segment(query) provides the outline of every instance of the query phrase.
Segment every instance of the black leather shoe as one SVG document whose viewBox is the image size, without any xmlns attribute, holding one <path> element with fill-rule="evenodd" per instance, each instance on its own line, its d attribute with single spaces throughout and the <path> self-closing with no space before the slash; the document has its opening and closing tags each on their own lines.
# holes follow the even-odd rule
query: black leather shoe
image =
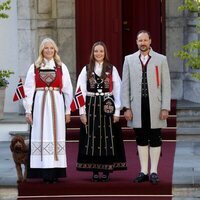
<svg viewBox="0 0 200 200">
<path fill-rule="evenodd" d="M 100 181 L 99 174 L 94 173 L 92 177 L 92 181 L 95 182 L 99 182 Z"/>
<path fill-rule="evenodd" d="M 109 179 L 109 174 L 103 174 L 101 178 L 101 181 L 103 182 L 107 182 L 111 179 Z"/>
<path fill-rule="evenodd" d="M 54 181 L 51 179 L 43 179 L 43 183 L 44 182 L 47 184 L 52 184 Z"/>
<path fill-rule="evenodd" d="M 149 181 L 149 176 L 144 174 L 143 172 L 140 172 L 138 176 L 138 178 L 137 176 L 134 180 L 134 182 L 139 183 L 147 181 Z"/>
<path fill-rule="evenodd" d="M 54 183 L 58 182 L 58 178 L 54 178 L 53 181 Z"/>
<path fill-rule="evenodd" d="M 159 183 L 159 179 L 158 174 L 154 173 L 151 173 L 150 176 L 150 182 L 153 184 L 158 184 Z"/>
</svg>

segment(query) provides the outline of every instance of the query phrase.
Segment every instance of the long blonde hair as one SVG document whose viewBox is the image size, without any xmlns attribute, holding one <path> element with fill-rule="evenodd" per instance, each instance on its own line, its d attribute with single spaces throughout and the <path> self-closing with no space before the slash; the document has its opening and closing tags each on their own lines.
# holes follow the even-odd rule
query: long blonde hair
<svg viewBox="0 0 200 200">
<path fill-rule="evenodd" d="M 52 44 L 55 50 L 54 57 L 53 57 L 55 62 L 59 65 L 61 66 L 62 64 L 62 62 L 59 55 L 58 54 L 58 48 L 55 42 L 50 38 L 45 38 L 41 43 L 39 49 L 39 55 L 36 61 L 35 60 L 35 65 L 38 69 L 40 67 L 43 62 L 44 64 L 44 60 L 43 51 L 46 43 L 49 42 Z"/>
</svg>

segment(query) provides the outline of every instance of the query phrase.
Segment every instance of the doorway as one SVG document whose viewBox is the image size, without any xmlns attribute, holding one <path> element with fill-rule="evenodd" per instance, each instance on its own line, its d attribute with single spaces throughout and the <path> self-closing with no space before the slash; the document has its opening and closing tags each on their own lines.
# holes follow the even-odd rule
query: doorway
<svg viewBox="0 0 200 200">
<path fill-rule="evenodd" d="M 165 53 L 165 0 L 139 0 L 141 1 L 133 0 L 101 0 L 97 1 L 91 0 L 75 0 L 76 16 L 76 50 L 77 76 L 78 76 L 83 66 L 88 64 L 91 49 L 94 42 L 101 40 L 105 42 L 109 52 L 111 63 L 117 67 L 120 76 L 122 72 L 122 67 L 125 55 L 130 54 L 137 50 L 136 42 L 136 35 L 139 30 L 146 29 L 151 33 L 152 43 L 152 47 L 156 52 Z"/>
<path fill-rule="evenodd" d="M 160 53 L 165 53 L 165 32 L 164 19 L 165 13 L 164 14 L 165 5 L 164 7 L 165 3 L 164 0 L 142 0 L 138 1 L 126 0 L 124 1 L 122 0 L 122 55 L 123 57 L 136 51 L 137 51 L 136 40 L 136 36 L 138 31 L 140 30 L 144 30 L 144 29 L 150 32 L 151 33 L 152 43 L 152 48 L 156 51 Z"/>
</svg>

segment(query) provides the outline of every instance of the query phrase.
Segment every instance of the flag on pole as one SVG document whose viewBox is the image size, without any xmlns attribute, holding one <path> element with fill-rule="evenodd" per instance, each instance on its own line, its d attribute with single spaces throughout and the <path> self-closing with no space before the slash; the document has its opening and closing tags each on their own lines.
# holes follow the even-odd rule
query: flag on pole
<svg viewBox="0 0 200 200">
<path fill-rule="evenodd" d="M 75 95 L 72 102 L 70 106 L 72 112 L 85 105 L 85 103 L 83 95 L 80 87 L 79 87 L 75 94 Z"/>
<path fill-rule="evenodd" d="M 14 93 L 13 101 L 19 101 L 17 100 L 21 99 L 25 98 L 25 94 L 23 85 L 21 77 L 17 86 L 15 94 Z"/>
</svg>

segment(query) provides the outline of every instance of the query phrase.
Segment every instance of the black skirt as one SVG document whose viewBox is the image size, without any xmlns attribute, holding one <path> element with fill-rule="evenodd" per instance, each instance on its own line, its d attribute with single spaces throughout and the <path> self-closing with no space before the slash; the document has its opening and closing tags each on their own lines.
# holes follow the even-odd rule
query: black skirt
<svg viewBox="0 0 200 200">
<path fill-rule="evenodd" d="M 79 149 L 77 163 L 77 170 L 86 171 L 92 171 L 96 170 L 101 171 L 110 170 L 108 171 L 119 170 L 126 170 L 127 168 L 126 164 L 126 160 L 121 128 L 120 123 L 113 123 L 113 115 L 109 116 L 103 113 L 103 98 L 102 96 L 94 97 L 86 97 L 87 126 L 81 123 L 80 130 Z"/>
</svg>

